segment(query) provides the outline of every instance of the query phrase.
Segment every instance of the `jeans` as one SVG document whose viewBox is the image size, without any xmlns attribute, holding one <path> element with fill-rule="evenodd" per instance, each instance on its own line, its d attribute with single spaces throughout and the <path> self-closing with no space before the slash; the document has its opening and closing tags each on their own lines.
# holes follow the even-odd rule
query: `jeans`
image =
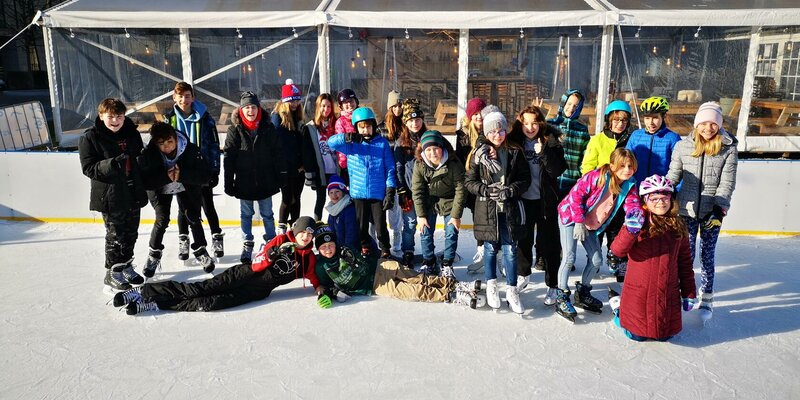
<svg viewBox="0 0 800 400">
<path fill-rule="evenodd" d="M 568 281 L 571 268 L 574 264 L 577 241 L 573 238 L 574 228 L 574 223 L 565 226 L 559 222 L 559 227 L 562 249 L 565 254 L 559 267 L 558 278 L 558 288 L 564 290 L 569 290 Z M 602 253 L 596 231 L 588 231 L 585 240 L 581 241 L 583 246 L 586 251 L 589 262 L 584 269 L 582 274 L 581 283 L 585 285 L 590 285 L 594 276 L 599 270 L 600 265 L 602 265 Z"/>
<path fill-rule="evenodd" d="M 511 238 L 510 227 L 507 222 L 505 213 L 499 213 L 497 219 L 499 237 L 499 241 L 484 241 L 484 278 L 488 281 L 492 279 L 497 279 L 496 267 L 497 257 L 497 253 L 502 247 L 503 257 L 503 267 L 505 268 L 507 283 L 508 286 L 516 286 L 517 280 L 516 266 L 517 260 L 517 242 Z"/>
<path fill-rule="evenodd" d="M 427 211 L 426 216 L 429 228 L 424 228 L 420 235 L 423 259 L 430 260 L 435 258 L 434 247 L 434 233 L 436 225 L 437 215 L 435 210 L 431 209 Z M 443 260 L 454 260 L 457 248 L 459 231 L 452 225 L 447 223 L 451 220 L 450 214 L 443 216 L 445 225 L 445 244 Z"/>
<path fill-rule="evenodd" d="M 256 201 L 248 200 L 240 200 L 240 221 L 243 241 L 253 241 L 254 237 L 252 233 L 252 218 L 255 214 L 254 203 L 258 202 L 258 207 L 265 230 L 264 240 L 268 241 L 276 236 L 275 227 L 275 222 L 272 207 L 272 198 L 270 197 L 265 199 Z"/>
<path fill-rule="evenodd" d="M 403 252 L 413 252 L 415 245 L 415 235 L 417 224 L 417 215 L 413 206 L 409 212 L 402 212 L 402 220 L 403 224 L 402 233 L 402 245 L 401 247 Z"/>
</svg>

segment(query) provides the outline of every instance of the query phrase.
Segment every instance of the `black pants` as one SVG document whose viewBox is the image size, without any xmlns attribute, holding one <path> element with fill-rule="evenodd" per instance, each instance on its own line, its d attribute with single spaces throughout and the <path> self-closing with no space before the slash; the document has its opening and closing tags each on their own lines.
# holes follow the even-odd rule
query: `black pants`
<svg viewBox="0 0 800 400">
<path fill-rule="evenodd" d="M 287 223 L 290 225 L 294 223 L 300 216 L 301 200 L 301 195 L 303 188 L 305 179 L 303 174 L 296 173 L 288 177 L 286 186 L 281 189 L 281 196 L 282 200 L 279 210 L 279 223 Z"/>
<path fill-rule="evenodd" d="M 541 200 L 530 200 L 522 199 L 526 217 L 526 228 L 527 234 L 519 240 L 517 254 L 517 274 L 524 276 L 531 275 L 532 267 L 535 262 L 533 255 L 534 242 L 535 240 L 536 255 L 544 258 L 546 266 L 545 271 L 545 284 L 551 288 L 557 288 L 561 248 L 556 209 L 543 211 Z M 534 228 L 537 233 L 534 235 Z"/>
<path fill-rule="evenodd" d="M 191 246 L 194 250 L 207 245 L 202 224 L 200 213 L 201 206 L 199 191 L 196 187 L 176 194 L 179 210 L 187 220 L 192 232 L 193 240 Z M 149 244 L 150 248 L 158 250 L 164 250 L 163 238 L 170 221 L 170 212 L 173 195 L 158 193 L 154 191 L 147 191 L 148 198 L 155 212 L 155 222 L 152 229 Z"/>
<path fill-rule="evenodd" d="M 356 210 L 356 216 L 359 227 L 359 237 L 362 248 L 367 248 L 371 247 L 372 239 L 369 233 L 370 222 L 374 223 L 380 250 L 387 252 L 390 250 L 390 246 L 389 235 L 387 227 L 386 213 L 383 209 L 382 200 L 360 199 L 352 199 Z"/>
<path fill-rule="evenodd" d="M 188 283 L 169 281 L 153 283 L 148 283 L 142 286 L 142 296 L 147 301 L 155 301 L 160 309 L 164 310 L 187 311 L 211 311 L 229 308 L 266 298 L 279 284 L 272 276 L 268 269 L 257 273 L 252 271 L 250 264 L 238 264 L 211 278 L 203 281 Z"/>
<path fill-rule="evenodd" d="M 105 268 L 109 269 L 115 264 L 125 263 L 133 258 L 135 244 L 138 237 L 138 229 L 140 221 L 140 209 L 136 209 L 122 212 L 102 213 L 104 224 L 106 229 L 105 244 Z"/>
<path fill-rule="evenodd" d="M 318 221 L 322 221 L 322 212 L 327 200 L 327 188 L 324 186 L 316 188 L 316 200 L 314 210 L 314 219 Z M 334 175 L 330 174 L 326 174 L 326 182 L 329 182 L 331 177 Z"/>
<path fill-rule="evenodd" d="M 204 212 L 212 234 L 222 233 L 220 226 L 219 219 L 213 200 L 213 188 L 210 186 L 201 186 L 200 193 L 201 207 L 203 212 Z M 185 210 L 180 209 L 180 201 L 179 204 L 179 214 L 177 219 L 179 234 L 189 234 L 189 224 L 184 214 Z"/>
</svg>

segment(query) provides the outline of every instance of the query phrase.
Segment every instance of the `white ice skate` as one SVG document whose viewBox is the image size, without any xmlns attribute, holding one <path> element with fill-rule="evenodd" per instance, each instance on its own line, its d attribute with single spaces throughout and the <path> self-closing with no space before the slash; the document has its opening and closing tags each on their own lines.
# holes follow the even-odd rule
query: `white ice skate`
<svg viewBox="0 0 800 400">
<path fill-rule="evenodd" d="M 506 300 L 508 304 L 511 311 L 521 316 L 525 311 L 520 299 L 519 294 L 519 289 L 515 286 L 511 287 L 507 287 L 506 292 Z"/>
<path fill-rule="evenodd" d="M 501 306 L 498 288 L 497 287 L 497 283 L 496 279 L 492 279 L 487 281 L 486 290 L 486 297 L 487 303 L 493 310 L 497 311 Z"/>
</svg>

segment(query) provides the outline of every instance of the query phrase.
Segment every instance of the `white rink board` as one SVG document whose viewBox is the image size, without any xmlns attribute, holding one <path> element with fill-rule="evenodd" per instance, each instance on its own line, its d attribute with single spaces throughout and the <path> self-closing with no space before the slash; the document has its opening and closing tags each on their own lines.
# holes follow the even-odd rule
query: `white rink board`
<svg viewBox="0 0 800 400">
<path fill-rule="evenodd" d="M 100 214 L 88 210 L 89 194 L 89 180 L 82 174 L 77 153 L 53 152 L 1 152 L 0 160 L 0 218 L 32 218 L 44 220 L 60 219 L 78 221 L 94 220 L 98 222 L 102 221 Z M 800 185 L 800 162 L 775 160 L 740 160 L 738 170 L 737 187 L 732 200 L 731 210 L 723 225 L 724 231 L 773 232 L 800 232 L 800 210 L 796 199 Z M 222 193 L 224 188 L 220 185 L 215 188 L 215 203 L 222 223 L 239 224 L 239 201 Z M 302 199 L 302 214 L 309 215 L 313 214 L 314 193 L 305 186 Z M 142 220 L 152 220 L 154 216 L 152 208 L 148 206 L 142 209 Z M 280 196 L 273 196 L 273 208 L 277 218 Z M 462 222 L 466 225 L 472 225 L 471 214 L 467 211 Z M 172 215 L 176 215 L 178 205 L 174 201 Z"/>
</svg>

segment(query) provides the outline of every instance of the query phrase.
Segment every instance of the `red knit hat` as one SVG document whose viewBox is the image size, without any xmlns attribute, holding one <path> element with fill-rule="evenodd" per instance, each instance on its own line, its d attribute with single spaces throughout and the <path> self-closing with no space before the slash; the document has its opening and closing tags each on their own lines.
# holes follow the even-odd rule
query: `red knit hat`
<svg viewBox="0 0 800 400">
<path fill-rule="evenodd" d="M 480 98 L 476 97 L 468 101 L 466 108 L 466 116 L 471 119 L 473 115 L 481 111 L 486 105 L 485 101 Z"/>
<path fill-rule="evenodd" d="M 281 94 L 281 102 L 288 102 L 296 100 L 298 101 L 302 99 L 300 89 L 295 86 L 292 79 L 287 79 L 282 87 Z"/>
</svg>

